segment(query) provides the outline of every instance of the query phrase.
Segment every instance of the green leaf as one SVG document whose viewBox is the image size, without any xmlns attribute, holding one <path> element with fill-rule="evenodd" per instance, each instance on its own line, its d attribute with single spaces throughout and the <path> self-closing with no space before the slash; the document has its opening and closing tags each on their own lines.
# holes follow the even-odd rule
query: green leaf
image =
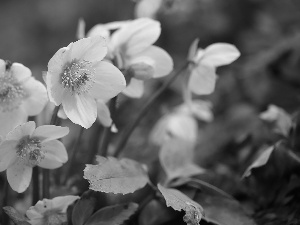
<svg viewBox="0 0 300 225">
<path fill-rule="evenodd" d="M 106 207 L 102 208 L 92 215 L 85 224 L 86 225 L 116 225 L 123 224 L 123 222 L 130 218 L 130 216 L 134 214 L 138 208 L 138 204 L 134 203 L 129 203 L 127 204 L 123 204 L 111 206 Z"/>
<path fill-rule="evenodd" d="M 195 197 L 194 200 L 201 203 L 201 204 L 205 210 L 205 216 L 206 217 L 202 218 L 208 222 L 211 222 L 218 225 L 255 225 L 255 222 L 246 215 L 244 211 L 241 207 L 239 203 L 235 200 L 217 195 L 207 194 L 209 193 L 198 192 Z"/>
<path fill-rule="evenodd" d="M 175 210 L 179 211 L 184 210 L 186 213 L 183 219 L 188 225 L 194 225 L 199 224 L 200 221 L 203 215 L 203 209 L 200 205 L 178 190 L 170 188 L 165 188 L 159 184 L 158 183 L 158 188 L 162 194 L 166 201 L 166 206 L 171 207 Z"/>
<path fill-rule="evenodd" d="M 202 174 L 205 170 L 193 163 L 194 155 L 194 144 L 188 142 L 181 139 L 173 138 L 168 141 L 164 143 L 160 151 L 159 156 L 160 162 L 165 171 L 167 175 L 167 180 L 170 181 L 176 178 L 185 177 L 190 177 L 195 175 Z"/>
<path fill-rule="evenodd" d="M 90 195 L 89 192 L 84 193 L 81 198 L 76 203 L 73 209 L 72 214 L 72 221 L 73 225 L 83 225 L 93 213 L 95 208 L 96 202 L 96 198 Z"/>
<path fill-rule="evenodd" d="M 26 218 L 17 211 L 12 207 L 8 206 L 4 206 L 6 207 L 3 207 L 4 212 L 7 214 L 14 223 L 14 224 L 19 225 L 29 225 L 31 224 L 27 222 Z"/>
<path fill-rule="evenodd" d="M 268 161 L 271 155 L 275 148 L 273 147 L 275 146 L 271 146 L 264 150 L 258 157 L 246 170 L 243 175 L 243 178 L 247 177 L 251 175 L 251 171 L 253 168 L 257 168 L 265 165 Z"/>
<path fill-rule="evenodd" d="M 119 193 L 123 194 L 132 193 L 137 190 L 144 187 L 147 183 L 149 179 L 146 170 L 143 165 L 133 160 L 124 158 L 120 160 L 112 157 L 107 158 L 99 156 L 97 159 L 99 165 L 93 165 L 87 164 L 84 170 L 84 178 L 88 180 L 90 184 L 90 189 L 96 191 L 118 194 Z"/>
</svg>

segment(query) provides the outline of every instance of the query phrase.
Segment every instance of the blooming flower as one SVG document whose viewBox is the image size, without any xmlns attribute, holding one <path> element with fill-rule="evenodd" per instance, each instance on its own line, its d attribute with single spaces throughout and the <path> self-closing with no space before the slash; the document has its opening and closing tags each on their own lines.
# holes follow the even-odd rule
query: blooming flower
<svg viewBox="0 0 300 225">
<path fill-rule="evenodd" d="M 36 128 L 35 122 L 31 121 L 15 127 L 11 132 L 9 132 L 6 136 L 5 140 L 0 144 L 0 171 L 6 170 L 8 181 L 13 190 L 17 191 L 19 193 L 24 192 L 30 184 L 32 173 L 32 168 L 36 166 L 48 169 L 55 169 L 59 167 L 69 159 L 64 145 L 56 139 L 66 136 L 69 132 L 69 128 L 51 125 L 45 125 Z"/>
<path fill-rule="evenodd" d="M 97 107 L 96 100 L 100 100 L 107 101 L 122 91 L 126 85 L 125 79 L 122 73 L 114 66 L 110 62 L 101 61 L 105 56 L 107 52 L 107 48 L 104 38 L 98 36 L 93 37 L 84 38 L 70 44 L 66 47 L 59 49 L 50 60 L 48 64 L 48 69 L 46 77 L 47 88 L 50 100 L 56 105 L 62 105 L 67 116 L 72 122 L 80 125 L 88 129 L 95 121 L 97 117 Z"/>
<path fill-rule="evenodd" d="M 68 195 L 70 196 L 64 196 L 56 197 L 51 200 L 47 199 L 44 199 L 37 202 L 35 206 L 32 206 L 27 210 L 26 215 L 27 216 L 29 220 L 28 222 L 32 225 L 59 225 L 63 224 L 67 221 L 67 217 L 66 212 L 69 205 L 73 203 L 80 198 L 78 197 L 80 196 L 74 196 Z"/>
<path fill-rule="evenodd" d="M 101 25 L 92 29 L 88 34 L 90 36 L 102 35 L 109 39 L 110 30 L 114 28 L 118 29 L 110 36 L 110 40 L 108 44 L 109 50 L 107 57 L 110 60 L 116 62 L 117 66 L 125 71 L 125 76 L 129 81 L 127 87 L 122 93 L 130 97 L 138 98 L 142 96 L 144 91 L 144 81 L 153 78 L 157 78 L 165 76 L 170 73 L 173 68 L 173 61 L 167 52 L 159 47 L 152 45 L 158 38 L 161 32 L 160 23 L 154 20 L 147 18 L 141 18 L 129 22 L 127 21 L 108 24 L 107 26 Z"/>
<path fill-rule="evenodd" d="M 0 125 L 0 135 L 4 136 L 15 127 L 27 121 L 28 116 L 34 116 L 38 114 L 42 111 L 48 100 L 46 88 L 43 84 L 32 77 L 30 69 L 19 63 L 11 63 L 7 61 L 0 59 Z"/>
<path fill-rule="evenodd" d="M 237 59 L 240 55 L 240 53 L 236 47 L 230 44 L 224 43 L 216 43 L 209 46 L 205 49 L 200 49 L 196 50 L 194 56 L 191 60 L 195 63 L 191 68 L 191 73 L 190 78 L 188 82 L 188 87 L 194 94 L 201 95 L 211 94 L 214 90 L 217 77 L 216 72 L 216 67 L 227 65 L 231 63 Z M 195 52 L 193 47 L 197 47 L 196 42 L 194 42 L 190 51 Z M 191 57 L 191 54 L 188 55 Z"/>
</svg>

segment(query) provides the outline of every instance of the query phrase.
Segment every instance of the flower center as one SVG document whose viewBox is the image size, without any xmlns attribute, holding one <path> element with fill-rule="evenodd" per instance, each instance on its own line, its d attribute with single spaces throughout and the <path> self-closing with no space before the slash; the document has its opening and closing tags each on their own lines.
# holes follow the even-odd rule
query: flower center
<svg viewBox="0 0 300 225">
<path fill-rule="evenodd" d="M 22 160 L 24 160 L 27 165 L 30 166 L 34 167 L 34 166 L 38 165 L 45 156 L 45 154 L 41 149 L 42 147 L 41 142 L 39 139 L 35 138 L 31 138 L 28 136 L 24 136 L 26 137 L 22 138 L 17 146 L 17 156 Z"/>
<path fill-rule="evenodd" d="M 91 62 L 83 60 L 84 61 L 75 62 L 75 61 L 66 67 L 61 77 L 63 86 L 68 89 L 72 94 L 76 93 L 77 94 L 86 93 L 92 86 L 93 82 L 94 70 L 92 67 Z"/>
<path fill-rule="evenodd" d="M 0 75 L 0 111 L 3 112 L 11 111 L 17 108 L 18 108 L 21 103 L 23 98 L 25 97 L 25 93 L 21 86 L 16 80 L 10 73 L 11 72 L 7 71 L 4 74 Z"/>
</svg>

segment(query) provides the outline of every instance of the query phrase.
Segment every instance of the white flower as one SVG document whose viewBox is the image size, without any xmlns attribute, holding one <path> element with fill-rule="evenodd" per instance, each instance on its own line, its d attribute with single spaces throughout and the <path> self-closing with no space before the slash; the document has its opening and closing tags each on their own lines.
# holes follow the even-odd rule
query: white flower
<svg viewBox="0 0 300 225">
<path fill-rule="evenodd" d="M 173 68 L 173 61 L 169 54 L 161 48 L 153 45 L 157 40 L 161 31 L 160 22 L 147 18 L 141 18 L 128 22 L 129 21 L 121 22 L 111 23 L 106 26 L 104 25 L 99 25 L 91 30 L 88 35 L 93 36 L 102 35 L 110 39 L 108 44 L 109 50 L 107 57 L 110 60 L 116 62 L 117 66 L 125 71 L 125 76 L 129 81 L 126 89 L 122 93 L 130 97 L 140 98 L 144 92 L 144 81 L 153 78 L 157 78 L 165 76 L 169 74 Z M 110 36 L 110 32 L 113 28 L 118 29 Z"/>
<path fill-rule="evenodd" d="M 211 94 L 214 90 L 217 77 L 216 72 L 216 67 L 227 65 L 231 63 L 237 59 L 241 55 L 237 48 L 233 45 L 225 43 L 216 43 L 211 45 L 204 49 L 198 49 L 192 59 L 195 65 L 191 66 L 191 73 L 190 78 L 188 84 L 188 88 L 195 94 L 200 95 L 204 95 Z M 194 42 L 190 50 L 194 52 L 195 43 L 198 42 Z M 189 58 L 192 56 L 189 54 Z"/>
<path fill-rule="evenodd" d="M 15 127 L 27 121 L 28 116 L 34 116 L 38 114 L 42 111 L 48 100 L 47 93 L 45 86 L 40 82 L 35 79 L 32 75 L 30 69 L 19 63 L 14 63 L 6 62 L 0 58 L 0 125 L 0 135 L 4 136 Z"/>
<path fill-rule="evenodd" d="M 96 100 L 100 100 L 107 101 L 121 92 L 126 87 L 126 82 L 122 73 L 114 66 L 110 63 L 101 60 L 104 58 L 107 53 L 107 49 L 105 41 L 102 37 L 97 36 L 95 37 L 84 38 L 71 44 L 67 47 L 59 49 L 48 63 L 48 71 L 46 77 L 47 88 L 50 100 L 57 106 L 62 104 L 67 117 L 74 123 L 81 125 L 85 128 L 89 128 L 95 121 L 97 117 L 97 107 Z"/>
<path fill-rule="evenodd" d="M 6 170 L 7 174 L 7 178 L 11 188 L 19 193 L 24 192 L 28 187 L 30 183 L 32 174 L 32 168 L 36 166 L 48 169 L 55 169 L 62 166 L 68 159 L 68 155 L 64 146 L 60 141 L 56 140 L 65 136 L 69 133 L 69 128 L 51 125 L 45 125 L 36 128 L 35 122 L 31 121 L 15 127 L 15 129 L 8 133 L 4 141 L 0 145 L 0 172 Z"/>
<path fill-rule="evenodd" d="M 287 137 L 289 133 L 292 126 L 292 119 L 291 117 L 286 111 L 279 107 L 275 105 L 269 105 L 267 110 L 266 111 L 261 113 L 260 116 L 261 119 L 265 121 L 270 123 L 272 125 L 275 132 L 281 134 L 286 137 Z"/>
<path fill-rule="evenodd" d="M 26 215 L 27 216 L 29 220 L 28 222 L 32 225 L 59 225 L 63 224 L 67 221 L 67 217 L 66 212 L 69 205 L 73 203 L 80 198 L 78 197 L 80 196 L 74 196 L 68 195 L 70 196 L 62 196 L 53 198 L 52 200 L 46 199 L 41 200 L 37 202 L 35 206 L 32 206 L 27 210 Z"/>
<path fill-rule="evenodd" d="M 151 132 L 150 136 L 150 140 L 155 144 L 161 146 L 165 143 L 173 139 L 182 140 L 191 144 L 192 146 L 196 144 L 198 133 L 198 127 L 197 120 L 192 116 L 179 112 L 174 112 L 169 114 L 168 114 L 159 119 L 159 120 L 155 125 Z"/>
</svg>

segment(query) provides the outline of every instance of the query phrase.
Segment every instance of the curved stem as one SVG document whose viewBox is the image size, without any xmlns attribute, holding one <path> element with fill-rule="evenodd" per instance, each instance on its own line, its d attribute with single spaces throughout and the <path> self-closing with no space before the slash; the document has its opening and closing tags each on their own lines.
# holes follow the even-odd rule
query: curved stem
<svg viewBox="0 0 300 225">
<path fill-rule="evenodd" d="M 79 148 L 79 144 L 83 133 L 85 129 L 84 127 L 80 127 L 80 130 L 78 136 L 73 144 L 72 148 L 68 162 L 66 166 L 67 167 L 66 170 L 65 175 L 63 179 L 63 184 L 66 184 L 67 180 L 71 173 L 72 165 L 74 162 L 76 155 L 77 152 Z"/>
<path fill-rule="evenodd" d="M 140 111 L 133 123 L 129 124 L 124 130 L 120 140 L 117 145 L 116 148 L 114 155 L 116 157 L 118 157 L 121 152 L 124 148 L 130 136 L 140 121 L 149 110 L 153 104 L 157 99 L 164 91 L 187 67 L 189 63 L 187 61 L 181 68 L 175 72 L 174 73 L 154 94 L 145 104 L 143 108 Z"/>
<path fill-rule="evenodd" d="M 109 127 L 105 127 L 103 133 L 101 137 L 100 148 L 99 155 L 106 157 L 107 155 L 109 142 L 111 137 L 111 126 Z M 113 121 L 114 121 L 115 113 L 116 110 L 117 96 L 112 99 L 111 100 L 109 104 L 109 109 L 111 114 L 112 120 Z"/>
<path fill-rule="evenodd" d="M 45 198 L 49 199 L 50 197 L 50 171 L 47 169 L 43 169 L 43 173 L 42 171 L 43 177 L 43 198 Z M 58 118 L 57 114 L 60 106 L 56 106 L 53 111 L 52 117 L 50 123 L 50 125 L 55 125 L 57 123 L 58 119 Z"/>
</svg>

